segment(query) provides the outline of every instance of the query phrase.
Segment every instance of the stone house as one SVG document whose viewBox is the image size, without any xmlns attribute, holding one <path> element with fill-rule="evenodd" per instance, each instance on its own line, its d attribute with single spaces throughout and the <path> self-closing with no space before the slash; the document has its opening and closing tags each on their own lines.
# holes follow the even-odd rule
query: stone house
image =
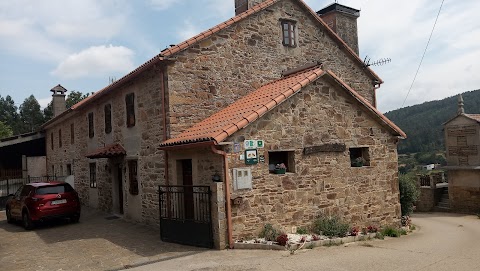
<svg viewBox="0 0 480 271">
<path fill-rule="evenodd" d="M 341 216 L 345 220 L 360 226 L 375 224 L 381 225 L 399 223 L 400 212 L 397 167 L 397 143 L 405 134 L 376 109 L 375 91 L 383 81 L 359 58 L 356 21 L 360 11 L 335 3 L 316 13 L 301 0 L 235 0 L 236 16 L 186 41 L 166 49 L 130 73 L 64 112 L 56 112 L 54 118 L 44 125 L 47 137 L 47 170 L 56 172 L 69 169 L 73 171 L 77 189 L 84 204 L 122 215 L 126 219 L 161 226 L 162 240 L 223 248 L 237 238 L 256 235 L 266 222 L 275 224 L 289 231 L 294 226 L 305 226 L 321 213 Z M 54 93 L 54 102 L 62 103 L 62 93 Z M 207 240 L 190 240 L 205 235 Z"/>
<path fill-rule="evenodd" d="M 480 143 L 480 114 L 466 114 L 463 107 L 463 99 L 460 94 L 458 101 L 458 111 L 455 117 L 444 123 L 444 131 L 447 161 L 447 166 L 443 167 L 448 172 L 448 186 L 449 202 L 451 210 L 456 212 L 471 213 L 478 213 L 480 209 L 480 155 L 478 150 Z"/>
</svg>

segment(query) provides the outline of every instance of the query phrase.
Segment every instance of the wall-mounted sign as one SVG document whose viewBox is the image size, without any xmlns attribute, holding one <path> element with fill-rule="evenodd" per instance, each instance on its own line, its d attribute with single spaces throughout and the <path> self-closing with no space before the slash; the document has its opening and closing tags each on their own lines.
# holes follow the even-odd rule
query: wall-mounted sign
<svg viewBox="0 0 480 271">
<path fill-rule="evenodd" d="M 247 149 L 251 149 L 264 148 L 264 141 L 262 140 L 245 140 L 244 143 L 244 148 Z"/>
<path fill-rule="evenodd" d="M 245 159 L 245 155 L 244 154 L 240 154 L 239 159 L 240 161 L 244 161 Z"/>
<path fill-rule="evenodd" d="M 248 165 L 258 164 L 258 154 L 256 149 L 251 149 L 253 150 L 245 150 L 245 164 Z"/>
<path fill-rule="evenodd" d="M 241 147 L 240 143 L 234 143 L 234 153 L 237 153 L 241 151 Z"/>
<path fill-rule="evenodd" d="M 257 140 L 257 148 L 259 149 L 264 148 L 264 141 L 262 140 Z"/>
<path fill-rule="evenodd" d="M 305 147 L 303 153 L 306 155 L 321 152 L 343 152 L 346 150 L 346 146 L 345 144 L 335 143 L 333 144 L 326 144 L 317 146 Z"/>
<path fill-rule="evenodd" d="M 259 162 L 261 163 L 265 163 L 265 156 L 263 155 L 259 155 Z"/>
<path fill-rule="evenodd" d="M 244 143 L 244 148 L 247 149 L 256 149 L 257 147 L 257 140 L 245 140 Z"/>
</svg>

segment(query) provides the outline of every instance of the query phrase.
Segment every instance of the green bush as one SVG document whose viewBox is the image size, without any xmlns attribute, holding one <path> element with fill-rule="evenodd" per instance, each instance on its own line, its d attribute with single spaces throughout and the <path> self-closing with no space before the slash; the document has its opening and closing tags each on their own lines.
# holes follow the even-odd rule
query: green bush
<svg viewBox="0 0 480 271">
<path fill-rule="evenodd" d="M 381 232 L 383 236 L 398 237 L 400 237 L 401 233 L 400 231 L 394 228 L 390 227 L 385 227 Z"/>
<path fill-rule="evenodd" d="M 350 227 L 348 223 L 344 223 L 337 217 L 318 217 L 313 223 L 312 229 L 314 233 L 321 235 L 324 235 L 330 237 L 344 237 L 347 233 Z"/>
<path fill-rule="evenodd" d="M 269 224 L 265 224 L 263 229 L 262 230 L 259 235 L 260 238 L 265 238 L 265 240 L 270 241 L 276 241 L 277 236 L 281 235 L 280 234 L 280 233 L 273 225 Z"/>
<path fill-rule="evenodd" d="M 304 227 L 298 227 L 296 233 L 299 234 L 307 234 L 308 232 L 308 230 Z"/>
<path fill-rule="evenodd" d="M 400 174 L 399 179 L 400 200 L 402 217 L 403 216 L 410 215 L 413 211 L 414 203 L 418 200 L 419 194 L 419 192 L 417 188 L 414 180 L 410 177 L 406 175 Z"/>
</svg>

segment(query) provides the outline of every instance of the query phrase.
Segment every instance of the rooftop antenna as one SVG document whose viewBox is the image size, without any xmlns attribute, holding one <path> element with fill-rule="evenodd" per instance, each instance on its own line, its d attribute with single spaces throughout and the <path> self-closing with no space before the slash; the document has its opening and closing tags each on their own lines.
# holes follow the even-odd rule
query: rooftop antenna
<svg viewBox="0 0 480 271">
<path fill-rule="evenodd" d="M 371 62 L 371 60 L 367 55 L 364 60 L 364 62 L 366 67 L 373 66 L 382 66 L 391 62 L 391 59 L 389 58 L 381 58 L 375 61 Z"/>
</svg>

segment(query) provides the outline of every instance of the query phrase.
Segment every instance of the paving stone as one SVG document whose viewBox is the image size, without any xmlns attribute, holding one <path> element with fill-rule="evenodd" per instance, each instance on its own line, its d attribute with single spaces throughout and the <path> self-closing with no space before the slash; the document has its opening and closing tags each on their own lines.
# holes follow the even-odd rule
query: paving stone
<svg viewBox="0 0 480 271">
<path fill-rule="evenodd" d="M 60 221 L 42 224 L 32 231 L 25 231 L 20 225 L 8 224 L 4 212 L 0 212 L 0 270 L 118 270 L 130 266 L 136 266 L 168 257 L 177 257 L 203 251 L 204 249 L 163 242 L 160 239 L 159 229 L 138 224 L 129 223 L 121 219 L 107 220 L 108 214 L 84 207 L 82 211 L 82 216 L 79 223 L 73 224 L 68 222 Z"/>
</svg>

